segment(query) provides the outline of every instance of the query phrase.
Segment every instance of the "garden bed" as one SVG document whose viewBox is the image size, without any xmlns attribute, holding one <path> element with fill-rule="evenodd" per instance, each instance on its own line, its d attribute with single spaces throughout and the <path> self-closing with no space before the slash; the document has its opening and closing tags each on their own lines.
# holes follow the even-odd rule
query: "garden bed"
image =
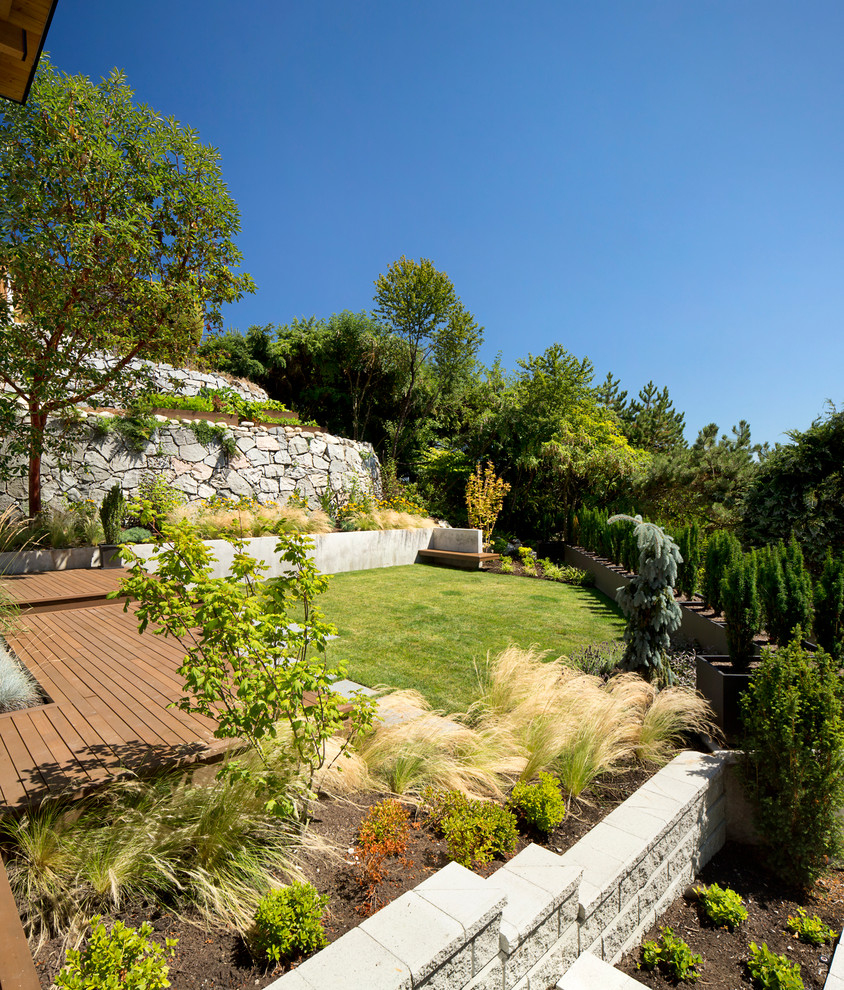
<svg viewBox="0 0 844 990">
<path fill-rule="evenodd" d="M 188 917 L 181 919 L 148 905 L 133 905 L 119 914 L 106 915 L 108 923 L 118 918 L 135 927 L 148 920 L 155 930 L 154 940 L 162 944 L 167 937 L 180 939 L 169 973 L 173 990 L 212 990 L 216 988 L 264 988 L 276 980 L 284 970 L 255 966 L 239 935 L 230 931 L 207 928 Z M 303 869 L 317 888 L 331 897 L 324 925 L 329 941 L 333 941 L 365 920 L 365 894 L 358 882 L 349 852 L 354 843 L 359 825 L 367 810 L 384 795 L 357 795 L 353 799 L 329 798 L 321 800 L 315 809 L 310 829 L 336 848 L 336 858 L 318 852 L 305 856 Z M 517 852 L 532 842 L 544 844 L 554 852 L 564 852 L 642 785 L 656 770 L 637 767 L 607 778 L 568 803 L 565 821 L 546 838 L 521 832 Z M 406 856 L 407 865 L 395 858 L 388 859 L 384 877 L 376 890 L 377 906 L 381 908 L 448 863 L 445 841 L 433 835 L 420 818 L 418 828 L 413 828 Z M 43 989 L 48 990 L 64 959 L 60 938 L 49 941 L 37 956 L 36 964 Z M 503 864 L 500 859 L 475 870 L 487 877 Z"/>
<path fill-rule="evenodd" d="M 840 931 L 844 917 L 844 871 L 834 871 L 821 881 L 813 894 L 783 893 L 782 884 L 767 873 L 754 847 L 729 844 L 701 870 L 697 880 L 706 885 L 714 883 L 734 889 L 744 900 L 749 916 L 732 932 L 703 919 L 695 899 L 678 898 L 654 927 L 644 937 L 648 940 L 659 940 L 661 926 L 670 926 L 676 935 L 688 943 L 692 952 L 702 955 L 701 978 L 695 985 L 712 990 L 734 990 L 752 985 L 746 966 L 750 941 L 760 945 L 765 942 L 773 953 L 785 955 L 790 961 L 799 963 L 806 990 L 819 990 L 823 987 L 834 949 L 831 942 L 818 948 L 800 941 L 786 931 L 786 921 L 802 907 L 809 915 L 818 915 L 826 924 Z M 617 967 L 654 990 L 665 990 L 678 984 L 659 970 L 638 969 L 642 954 L 638 948 L 624 957 Z"/>
</svg>

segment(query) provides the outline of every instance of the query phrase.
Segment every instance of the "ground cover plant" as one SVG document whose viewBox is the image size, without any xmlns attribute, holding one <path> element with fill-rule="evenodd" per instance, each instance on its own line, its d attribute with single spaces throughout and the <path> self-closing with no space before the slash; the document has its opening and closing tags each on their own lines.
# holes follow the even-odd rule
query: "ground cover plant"
<svg viewBox="0 0 844 990">
<path fill-rule="evenodd" d="M 367 685 L 387 684 L 397 688 L 411 688 L 422 692 L 434 707 L 454 711 L 465 709 L 474 700 L 475 663 L 515 642 L 527 646 L 533 643 L 556 656 L 597 641 L 620 639 L 624 624 L 615 605 L 595 590 L 548 582 L 517 581 L 498 575 L 413 565 L 334 575 L 322 603 L 328 618 L 338 628 L 339 639 L 328 644 L 328 656 L 347 659 L 350 677 Z"/>
<path fill-rule="evenodd" d="M 698 874 L 696 889 L 733 891 L 733 900 L 742 902 L 747 915 L 731 928 L 708 918 L 694 890 L 689 888 L 672 903 L 643 938 L 643 944 L 659 939 L 661 928 L 669 927 L 688 944 L 690 952 L 701 957 L 701 978 L 698 984 L 716 990 L 780 988 L 819 990 L 823 989 L 834 948 L 834 938 L 840 933 L 844 911 L 844 876 L 839 869 L 828 872 L 811 891 L 802 892 L 784 886 L 768 869 L 765 849 L 728 843 Z M 638 948 L 628 953 L 618 964 L 622 971 L 653 990 L 665 990 L 677 984 L 671 975 L 641 968 L 642 954 Z M 832 928 L 832 937 L 815 942 L 799 939 L 794 928 L 808 920 L 819 930 Z"/>
</svg>

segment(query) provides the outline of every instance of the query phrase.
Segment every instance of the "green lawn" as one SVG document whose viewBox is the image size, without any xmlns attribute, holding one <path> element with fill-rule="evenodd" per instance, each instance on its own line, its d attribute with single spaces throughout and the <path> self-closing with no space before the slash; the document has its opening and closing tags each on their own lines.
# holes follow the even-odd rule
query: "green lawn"
<svg viewBox="0 0 844 990">
<path fill-rule="evenodd" d="M 344 573 L 332 576 L 329 589 L 320 602 L 327 619 L 338 627 L 339 639 L 329 643 L 329 660 L 348 660 L 348 677 L 367 685 L 418 689 L 434 707 L 452 711 L 465 709 L 476 696 L 473 661 L 500 651 L 512 643 L 525 647 L 535 644 L 557 657 L 580 645 L 621 638 L 625 623 L 616 605 L 596 590 L 519 577 L 461 571 L 421 565 L 413 565 Z"/>
</svg>

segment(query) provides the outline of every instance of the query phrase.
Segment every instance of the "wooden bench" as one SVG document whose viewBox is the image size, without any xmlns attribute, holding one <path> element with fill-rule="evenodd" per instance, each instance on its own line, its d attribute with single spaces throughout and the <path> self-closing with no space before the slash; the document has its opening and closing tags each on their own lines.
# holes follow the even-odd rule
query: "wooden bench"
<svg viewBox="0 0 844 990">
<path fill-rule="evenodd" d="M 489 560 L 499 559 L 499 554 L 486 552 L 478 553 L 444 550 L 422 549 L 418 551 L 421 562 L 462 569 L 475 570 L 479 569 L 482 563 Z"/>
</svg>

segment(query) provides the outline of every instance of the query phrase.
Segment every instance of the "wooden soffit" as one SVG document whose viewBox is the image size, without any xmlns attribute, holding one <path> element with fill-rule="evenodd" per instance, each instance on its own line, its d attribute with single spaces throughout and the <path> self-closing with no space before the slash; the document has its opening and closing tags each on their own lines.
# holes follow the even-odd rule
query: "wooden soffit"
<svg viewBox="0 0 844 990">
<path fill-rule="evenodd" d="M 0 0 L 0 96 L 21 103 L 25 102 L 58 0 Z"/>
</svg>

